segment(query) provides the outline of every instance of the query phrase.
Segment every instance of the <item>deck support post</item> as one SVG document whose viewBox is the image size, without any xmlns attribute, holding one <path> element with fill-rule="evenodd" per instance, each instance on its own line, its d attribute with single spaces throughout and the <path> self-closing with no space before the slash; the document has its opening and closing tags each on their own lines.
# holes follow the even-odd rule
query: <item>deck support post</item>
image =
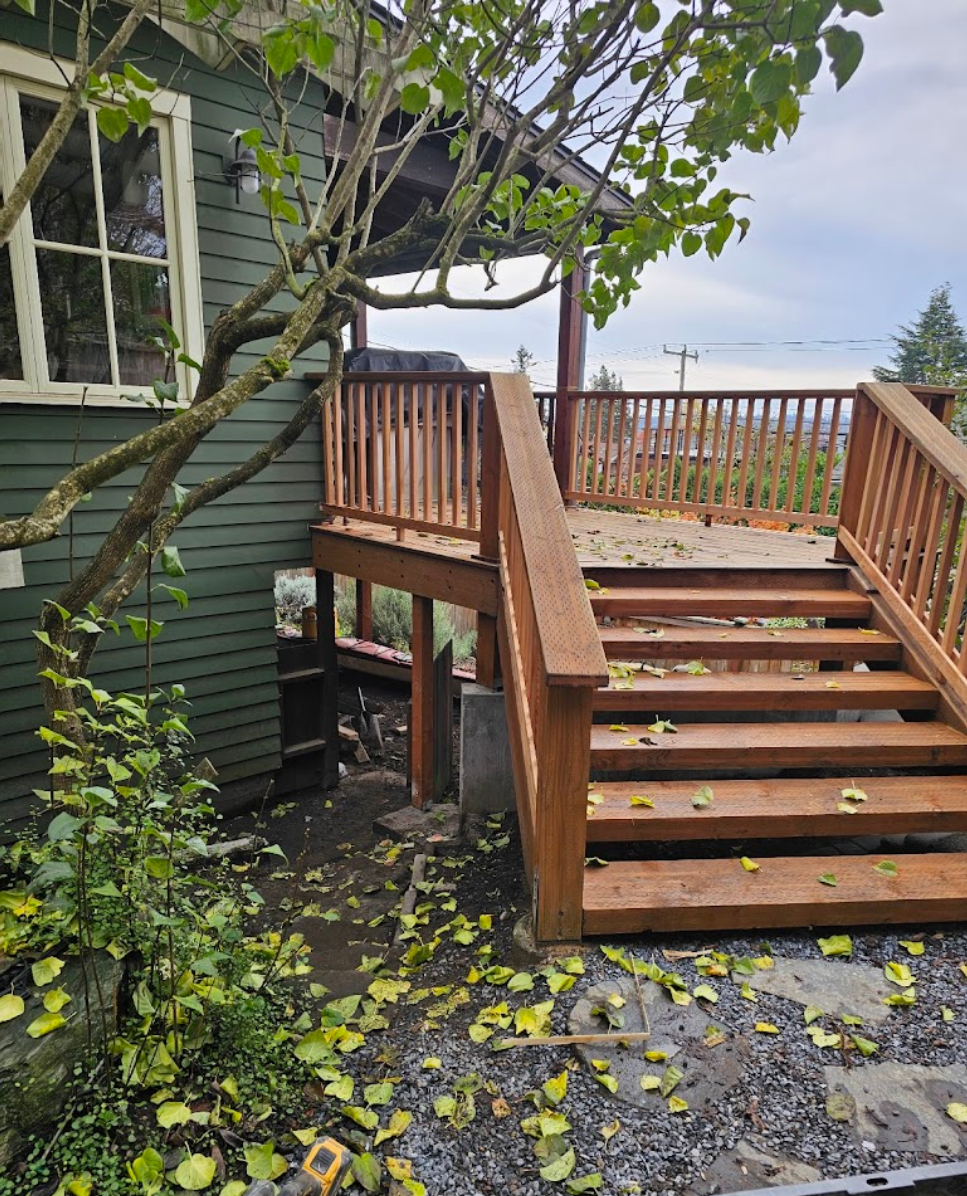
<svg viewBox="0 0 967 1196">
<path fill-rule="evenodd" d="M 584 288 L 586 279 L 583 251 L 578 250 L 575 268 L 561 281 L 556 392 L 554 400 L 553 426 L 554 430 L 553 447 L 554 471 L 562 497 L 568 489 L 574 452 L 574 417 L 577 411 L 569 401 L 569 390 L 580 387 L 583 367 L 586 315 L 577 297 Z"/>
<path fill-rule="evenodd" d="M 319 713 L 319 737 L 325 740 L 323 768 L 323 784 L 327 787 L 337 784 L 338 778 L 338 662 L 336 644 L 335 595 L 334 575 L 330 571 L 315 569 L 317 625 L 317 642 L 316 646 L 317 666 L 323 669 L 322 692 Z"/>
<path fill-rule="evenodd" d="M 416 808 L 421 809 L 432 799 L 434 779 L 434 669 L 433 642 L 433 600 L 415 595 L 412 600 L 412 689 L 409 731 L 411 800 Z"/>
<path fill-rule="evenodd" d="M 372 641 L 373 631 L 372 600 L 373 587 L 371 582 L 357 578 L 355 590 L 356 609 L 355 634 L 359 640 Z"/>
<path fill-rule="evenodd" d="M 488 382 L 484 395 L 481 453 L 480 559 L 495 563 L 499 560 L 499 547 L 500 449 L 492 389 Z M 499 678 L 499 662 L 496 617 L 478 613 L 477 625 L 476 677 L 478 683 L 490 689 L 496 688 Z"/>
<path fill-rule="evenodd" d="M 542 751 L 543 767 L 537 801 L 533 858 L 536 875 L 532 879 L 535 901 L 535 935 L 538 942 L 577 941 L 582 937 L 584 865 L 586 851 L 587 797 L 587 779 L 589 774 L 593 689 L 582 686 L 550 686 L 547 692 L 547 704 L 542 716 L 544 745 Z"/>
</svg>

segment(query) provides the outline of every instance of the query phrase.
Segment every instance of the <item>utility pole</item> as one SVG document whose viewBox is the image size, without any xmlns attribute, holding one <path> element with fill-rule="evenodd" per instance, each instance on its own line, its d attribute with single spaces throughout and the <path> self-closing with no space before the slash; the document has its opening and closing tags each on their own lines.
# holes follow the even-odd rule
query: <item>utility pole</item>
<svg viewBox="0 0 967 1196">
<path fill-rule="evenodd" d="M 698 351 L 688 353 L 687 344 L 683 344 L 681 350 L 671 349 L 666 345 L 663 345 L 663 352 L 668 355 L 674 356 L 680 358 L 679 381 L 679 391 L 685 390 L 685 383 L 686 361 L 691 360 L 697 363 L 699 358 Z"/>
</svg>

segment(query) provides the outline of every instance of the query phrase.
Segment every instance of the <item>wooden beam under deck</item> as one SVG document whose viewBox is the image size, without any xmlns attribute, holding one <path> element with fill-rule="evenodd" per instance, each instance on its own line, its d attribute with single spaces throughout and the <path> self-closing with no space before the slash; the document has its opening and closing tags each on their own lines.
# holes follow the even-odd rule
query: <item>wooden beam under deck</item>
<svg viewBox="0 0 967 1196">
<path fill-rule="evenodd" d="M 401 590 L 420 597 L 447 602 L 493 617 L 497 615 L 498 593 L 497 565 L 468 556 L 471 544 L 451 545 L 449 552 L 427 547 L 416 540 L 389 541 L 328 525 L 317 525 L 312 527 L 313 559 L 315 567 L 360 580 Z"/>
</svg>

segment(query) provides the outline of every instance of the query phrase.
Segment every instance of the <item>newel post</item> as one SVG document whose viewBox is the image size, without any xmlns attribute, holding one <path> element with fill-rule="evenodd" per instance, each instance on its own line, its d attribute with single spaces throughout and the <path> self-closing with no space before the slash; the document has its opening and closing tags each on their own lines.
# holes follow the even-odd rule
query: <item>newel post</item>
<svg viewBox="0 0 967 1196">
<path fill-rule="evenodd" d="M 499 562 L 499 522 L 500 454 L 499 433 L 492 385 L 489 376 L 484 388 L 480 484 L 480 558 L 493 562 Z M 496 618 L 478 612 L 477 627 L 476 677 L 478 683 L 492 690 L 495 686 L 499 673 Z"/>
<path fill-rule="evenodd" d="M 585 287 L 586 275 L 583 252 L 579 251 L 573 270 L 561 281 L 556 391 L 554 399 L 554 418 L 553 460 L 555 476 L 562 496 L 568 491 L 575 448 L 574 441 L 574 417 L 577 408 L 570 401 L 569 392 L 580 387 L 583 362 L 583 346 L 585 327 L 585 314 L 578 297 Z"/>
<path fill-rule="evenodd" d="M 885 484 L 886 479 L 870 478 L 869 473 L 871 462 L 876 411 L 876 406 L 861 387 L 856 392 L 851 415 L 838 514 L 838 527 L 851 533 L 856 533 L 859 515 L 867 485 Z M 852 557 L 837 534 L 836 546 L 832 560 L 851 563 Z"/>
</svg>

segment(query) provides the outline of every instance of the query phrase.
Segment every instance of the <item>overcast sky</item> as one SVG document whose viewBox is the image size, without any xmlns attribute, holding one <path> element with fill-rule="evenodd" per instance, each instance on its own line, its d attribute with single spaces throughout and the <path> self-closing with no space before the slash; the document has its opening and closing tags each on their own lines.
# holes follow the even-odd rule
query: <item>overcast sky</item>
<svg viewBox="0 0 967 1196">
<path fill-rule="evenodd" d="M 853 385 L 886 359 L 891 346 L 870 341 L 888 336 L 923 307 L 932 288 L 948 280 L 962 318 L 967 312 L 967 0 L 884 0 L 885 13 L 874 19 L 850 22 L 863 32 L 866 50 L 861 68 L 841 93 L 835 93 L 824 69 L 795 138 L 767 156 L 740 155 L 719 175 L 722 184 L 753 195 L 751 232 L 742 245 L 732 243 L 714 264 L 703 255 L 658 263 L 641 275 L 642 289 L 600 334 L 589 329 L 588 370 L 604 363 L 622 375 L 627 388 L 662 388 L 676 384 L 677 361 L 661 355 L 662 343 L 697 345 L 700 361 L 688 364 L 689 387 Z M 536 355 L 535 381 L 552 384 L 555 369 L 557 293 L 513 313 L 454 312 L 370 313 L 370 341 L 402 348 L 445 349 L 459 353 L 474 368 L 503 369 L 521 342 Z M 811 345 L 714 348 L 708 342 L 810 341 Z M 526 279 L 534 266 L 516 262 L 505 270 L 508 283 Z M 467 295 L 479 288 L 469 269 L 453 288 Z M 862 346 L 819 346 L 816 340 L 862 340 Z"/>
</svg>

